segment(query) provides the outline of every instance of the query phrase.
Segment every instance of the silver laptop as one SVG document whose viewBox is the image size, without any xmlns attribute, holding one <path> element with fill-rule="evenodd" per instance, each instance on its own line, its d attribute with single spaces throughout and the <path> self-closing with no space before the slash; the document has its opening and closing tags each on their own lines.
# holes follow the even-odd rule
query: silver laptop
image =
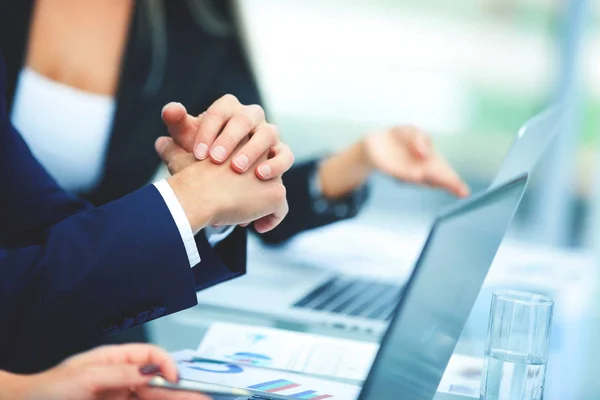
<svg viewBox="0 0 600 400">
<path fill-rule="evenodd" d="M 389 327 L 382 340 L 379 351 L 361 390 L 358 400 L 433 400 L 445 370 L 493 260 L 521 200 L 527 184 L 527 173 L 520 177 L 471 198 L 459 202 L 437 217 L 404 290 L 404 294 L 393 310 Z M 258 393 L 249 400 L 265 400 L 287 398 L 267 393 Z"/>
<path fill-rule="evenodd" d="M 280 256 L 273 259 L 263 259 L 252 264 L 252 273 L 198 293 L 199 304 L 219 309 L 242 311 L 255 318 L 262 318 L 292 325 L 341 329 L 376 336 L 382 333 L 392 317 L 396 305 L 401 296 L 405 282 L 399 281 L 380 281 L 338 274 L 318 267 L 302 265 L 291 262 Z M 559 129 L 563 111 L 558 107 L 554 107 L 537 115 L 522 126 L 513 144 L 488 190 L 524 173 L 530 173 Z"/>
</svg>

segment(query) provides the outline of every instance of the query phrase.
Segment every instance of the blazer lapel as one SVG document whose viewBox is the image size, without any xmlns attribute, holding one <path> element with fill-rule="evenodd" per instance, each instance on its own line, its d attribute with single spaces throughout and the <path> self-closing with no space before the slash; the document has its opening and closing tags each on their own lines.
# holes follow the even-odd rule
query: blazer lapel
<svg viewBox="0 0 600 400">
<path fill-rule="evenodd" d="M 142 93 L 148 75 L 151 61 L 151 52 L 149 36 L 150 30 L 141 2 L 137 1 L 122 64 L 119 88 L 116 97 L 117 106 L 113 121 L 110 143 L 106 157 L 104 176 L 98 187 L 85 197 L 96 205 L 100 205 L 120 197 L 137 189 L 151 178 L 152 172 L 160 162 L 155 153 L 153 143 L 156 136 L 152 134 L 152 126 L 160 126 L 155 119 L 160 119 L 160 100 Z M 146 110 L 158 110 L 151 114 Z M 127 180 L 123 175 L 126 170 Z"/>
</svg>

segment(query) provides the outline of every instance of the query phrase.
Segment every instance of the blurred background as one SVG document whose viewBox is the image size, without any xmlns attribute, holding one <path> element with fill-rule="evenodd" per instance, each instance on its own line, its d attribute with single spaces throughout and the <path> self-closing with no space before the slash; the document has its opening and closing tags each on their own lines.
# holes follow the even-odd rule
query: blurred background
<svg viewBox="0 0 600 400">
<path fill-rule="evenodd" d="M 292 148 L 298 161 L 343 149 L 374 129 L 407 123 L 422 127 L 476 193 L 488 186 L 521 126 L 526 120 L 556 101 L 568 103 L 565 127 L 533 174 L 530 187 L 466 327 L 457 351 L 482 357 L 491 290 L 511 288 L 548 294 L 558 303 L 552 335 L 545 399 L 597 399 L 600 371 L 600 299 L 597 254 L 600 249 L 600 205 L 595 200 L 600 189 L 600 148 L 596 139 L 600 128 L 600 2 L 589 0 L 359 0 L 298 1 L 244 0 L 236 2 L 246 47 L 271 119 L 280 127 L 284 139 Z M 371 178 L 372 195 L 357 219 L 299 235 L 284 247 L 279 257 L 341 260 L 336 268 L 366 274 L 375 266 L 394 268 L 415 256 L 435 214 L 455 199 L 440 191 L 411 187 L 378 174 Z M 183 313 L 154 323 L 154 339 L 171 350 L 197 341 L 201 318 L 243 320 L 240 316 L 209 304 L 209 289 L 195 312 Z M 250 275 L 269 250 L 254 240 L 250 253 Z M 412 250 L 401 254 L 407 242 Z"/>
<path fill-rule="evenodd" d="M 556 300 L 545 400 L 597 399 L 600 388 L 600 280 L 597 263 L 600 248 L 600 145 L 596 139 L 600 130 L 600 1 L 592 0 L 236 0 L 234 4 L 241 37 L 271 122 L 278 124 L 285 142 L 291 146 L 299 163 L 343 150 L 373 131 L 402 124 L 416 125 L 424 130 L 476 193 L 487 188 L 523 123 L 553 103 L 565 104 L 565 125 L 533 174 L 526 196 L 493 265 L 458 345 L 457 352 L 482 357 L 492 290 L 515 289 L 545 294 Z M 386 319 L 362 313 L 362 320 L 378 319 L 380 330 L 360 328 L 355 321 L 341 328 L 329 320 L 335 308 L 315 307 L 310 318 L 287 318 L 284 314 L 250 311 L 237 283 L 246 282 L 254 300 L 264 298 L 269 312 L 280 305 L 262 292 L 293 293 L 296 280 L 281 279 L 287 266 L 302 278 L 329 270 L 372 278 L 367 288 L 406 282 L 436 213 L 457 199 L 442 191 L 408 185 L 377 173 L 370 178 L 371 194 L 358 217 L 300 234 L 280 246 L 266 245 L 251 235 L 246 276 L 198 293 L 199 306 L 149 323 L 152 340 L 169 350 L 196 348 L 212 322 L 223 321 L 271 326 L 373 342 L 378 340 L 395 306 L 393 295 Z M 115 117 L 113 130 L 129 133 L 122 142 L 140 150 L 136 163 L 147 158 L 148 178 L 158 164 L 151 143 L 165 130 L 157 115 L 165 100 L 196 101 L 191 98 L 213 95 L 197 70 L 217 49 L 229 54 L 236 38 L 218 37 L 219 20 L 206 11 L 220 2 L 149 0 L 134 3 L 148 27 L 153 59 L 140 57 L 122 76 L 131 78 L 134 85 L 147 71 L 148 79 L 135 98 L 99 92 L 105 113 L 100 122 L 112 120 L 115 106 L 134 107 L 119 115 L 133 115 L 136 125 Z M 69 187 L 102 203 L 120 196 L 148 181 L 145 174 L 126 176 L 131 164 L 128 147 L 120 146 L 127 157 L 107 157 L 108 135 L 101 136 L 93 153 L 98 158 L 97 173 L 85 188 Z M 52 163 L 57 147 L 41 127 L 28 125 L 36 120 L 13 110 L 14 122 L 24 135 Z M 215 78 L 229 69 L 227 91 L 245 91 L 236 79 L 246 65 L 236 55 L 229 64 L 216 67 Z M 85 166 L 90 157 L 82 153 L 77 139 L 89 137 L 74 133 L 75 150 L 59 161 L 68 175 L 79 175 L 75 154 Z M 39 109 L 55 116 L 56 82 L 49 82 L 50 95 Z M 39 82 L 43 78 L 28 64 L 19 75 Z M 92 60 L 81 53 L 95 46 L 84 41 L 82 48 L 68 47 L 85 62 Z M 173 71 L 189 64 L 198 81 Z M 336 310 L 346 301 L 339 290 L 332 297 Z M 344 212 L 332 205 L 337 220 L 351 208 L 346 205 Z M 106 65 L 91 61 L 82 72 Z M 301 297 L 284 311 L 300 309 Z M 306 206 L 319 215 L 318 200 Z M 30 92 L 29 102 L 37 103 L 39 92 Z M 185 47 L 179 31 L 187 23 Z M 38 2 L 53 11 L 58 3 Z M 197 53 L 190 56 L 188 45 L 197 45 Z M 23 59 L 19 59 L 12 71 L 20 71 Z M 168 39 L 176 45 L 166 54 Z M 61 60 L 49 49 L 51 61 Z M 108 127 L 101 127 L 99 134 L 110 133 Z M 358 320 L 360 312 L 346 315 Z M 385 296 L 372 296 L 373 304 Z M 173 98 L 189 92 L 187 99 Z M 95 16 L 92 8 L 83 11 Z"/>
<path fill-rule="evenodd" d="M 568 96 L 575 107 L 567 132 L 534 175 L 536 182 L 544 178 L 544 185 L 534 183 L 520 212 L 518 224 L 524 228 L 516 233 L 526 240 L 568 246 L 590 246 L 596 236 L 588 223 L 594 216 L 593 197 L 596 181 L 594 167 L 598 149 L 594 138 L 600 127 L 600 3 L 596 1 L 566 0 L 425 0 L 418 2 L 403 0 L 293 1 L 245 0 L 238 3 L 248 50 L 269 112 L 299 159 L 343 149 L 372 129 L 403 123 L 416 124 L 431 134 L 435 143 L 476 191 L 489 183 L 521 124 L 554 101 Z M 452 199 L 440 193 L 403 187 L 376 177 L 374 196 L 365 212 L 375 209 L 401 219 L 430 214 Z"/>
</svg>

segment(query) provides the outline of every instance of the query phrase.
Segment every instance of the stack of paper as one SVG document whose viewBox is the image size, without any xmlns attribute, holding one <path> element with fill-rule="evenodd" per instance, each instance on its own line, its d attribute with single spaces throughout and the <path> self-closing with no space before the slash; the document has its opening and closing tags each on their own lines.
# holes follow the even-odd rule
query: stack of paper
<svg viewBox="0 0 600 400">
<path fill-rule="evenodd" d="M 172 354 L 179 367 L 179 374 L 182 379 L 195 381 L 208 382 L 236 388 L 243 388 L 285 396 L 315 400 L 329 399 L 352 400 L 357 398 L 360 391 L 359 386 L 336 382 L 325 379 L 315 378 L 308 375 L 253 366 L 236 364 L 226 362 L 207 359 L 192 350 L 184 350 Z"/>
<path fill-rule="evenodd" d="M 181 378 L 190 380 L 214 383 L 233 387 L 244 388 L 280 395 L 316 400 L 327 399 L 338 399 L 351 400 L 358 397 L 362 383 L 366 378 L 379 348 L 379 344 L 362 342 L 262 327 L 222 323 L 213 323 L 196 350 L 184 350 L 172 354 L 178 365 Z M 478 358 L 456 355 L 451 360 L 438 390 L 450 393 L 478 397 L 482 360 Z"/>
<path fill-rule="evenodd" d="M 224 323 L 216 323 L 211 326 L 197 350 L 199 354 L 207 358 L 249 365 L 266 367 L 321 376 L 360 381 L 365 380 L 380 345 L 374 343 L 368 343 L 276 329 L 272 328 L 240 325 Z"/>
</svg>

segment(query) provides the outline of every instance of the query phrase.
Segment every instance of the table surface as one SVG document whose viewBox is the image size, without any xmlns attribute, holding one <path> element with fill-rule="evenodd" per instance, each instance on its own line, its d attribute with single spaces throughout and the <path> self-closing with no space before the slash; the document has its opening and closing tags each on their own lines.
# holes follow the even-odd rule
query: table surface
<svg viewBox="0 0 600 400">
<path fill-rule="evenodd" d="M 595 383 L 595 367 L 586 369 L 597 357 L 593 356 L 599 348 L 592 348 L 594 332 L 600 332 L 596 308 L 598 292 L 595 288 L 597 280 L 595 258 L 588 253 L 567 251 L 529 245 L 507 240 L 502 246 L 493 264 L 481 294 L 466 325 L 456 352 L 480 357 L 483 352 L 491 294 L 493 290 L 508 288 L 541 292 L 554 298 L 556 305 L 545 398 L 549 400 L 571 398 L 592 399 L 582 392 L 575 397 L 566 397 L 585 387 L 592 393 L 589 382 Z M 410 270 L 398 270 L 398 264 L 411 265 L 420 251 L 426 229 L 419 232 L 381 232 L 372 227 L 348 224 L 339 224 L 311 235 L 303 235 L 281 250 L 274 250 L 262 247 L 254 240 L 249 245 L 249 271 L 259 263 L 264 268 L 272 257 L 280 260 L 283 255 L 289 260 L 302 259 L 321 263 L 324 268 L 335 269 L 367 276 L 374 274 L 409 274 Z M 252 315 L 242 314 L 235 310 L 201 305 L 151 323 L 151 333 L 155 342 L 170 351 L 197 347 L 211 322 L 220 321 L 269 326 L 366 341 L 377 340 L 372 337 L 351 332 L 315 327 L 301 327 Z M 349 251 L 373 255 L 368 272 L 364 268 L 364 257 L 359 257 L 363 262 L 352 263 L 352 255 Z M 467 398 L 440 394 L 437 400 L 452 400 Z M 327 247 L 314 245 L 327 240 Z M 404 259 L 399 263 L 398 258 L 399 251 Z"/>
</svg>

